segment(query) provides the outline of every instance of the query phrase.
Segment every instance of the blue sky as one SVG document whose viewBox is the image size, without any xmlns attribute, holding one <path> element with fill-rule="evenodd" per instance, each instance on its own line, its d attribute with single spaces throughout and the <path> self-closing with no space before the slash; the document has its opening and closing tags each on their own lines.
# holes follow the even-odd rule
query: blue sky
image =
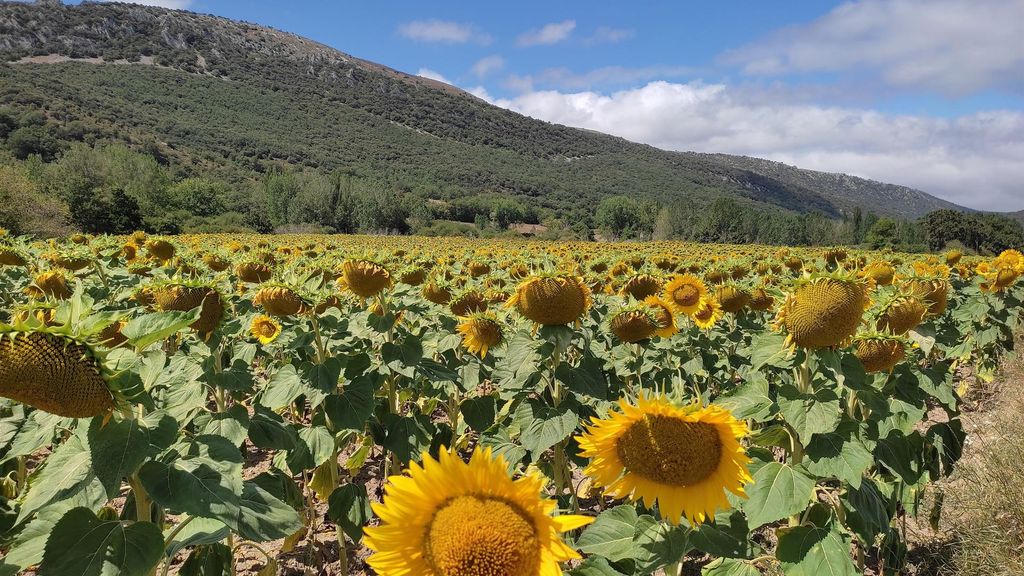
<svg viewBox="0 0 1024 576">
<path fill-rule="evenodd" d="M 355 56 L 452 83 L 494 103 L 540 119 L 604 131 L 668 149 L 734 153 L 769 158 L 808 168 L 841 172 L 911 186 L 977 209 L 1024 211 L 1024 0 L 910 0 L 796 1 L 639 2 L 523 1 L 513 3 L 400 1 L 379 3 L 248 0 L 148 0 L 143 2 L 204 12 L 270 26 L 317 40 Z"/>
</svg>

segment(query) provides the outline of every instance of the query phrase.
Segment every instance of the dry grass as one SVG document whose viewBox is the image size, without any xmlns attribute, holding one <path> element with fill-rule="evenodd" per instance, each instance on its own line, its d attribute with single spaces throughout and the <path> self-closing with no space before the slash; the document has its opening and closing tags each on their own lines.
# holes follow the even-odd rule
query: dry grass
<svg viewBox="0 0 1024 576">
<path fill-rule="evenodd" d="M 1024 574 L 1024 358 L 1019 357 L 1005 362 L 1000 381 L 1002 385 L 993 404 L 966 418 L 969 436 L 964 456 L 953 479 L 945 488 L 946 496 L 943 517 L 944 528 L 954 535 L 956 541 L 949 562 L 939 573 L 957 576 L 975 576 L 981 574 L 996 576 L 1019 576 Z"/>
</svg>

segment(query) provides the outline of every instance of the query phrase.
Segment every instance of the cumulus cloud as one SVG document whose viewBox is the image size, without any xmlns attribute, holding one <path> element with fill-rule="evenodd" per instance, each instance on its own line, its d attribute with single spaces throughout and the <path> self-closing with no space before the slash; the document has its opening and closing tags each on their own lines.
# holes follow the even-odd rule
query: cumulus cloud
<svg viewBox="0 0 1024 576">
<path fill-rule="evenodd" d="M 584 90 L 596 87 L 633 85 L 655 79 L 677 78 L 691 74 L 693 70 L 688 67 L 655 65 L 639 67 L 607 66 L 580 73 L 574 72 L 567 68 L 562 67 L 546 69 L 535 75 L 510 75 L 506 77 L 503 84 L 505 88 L 518 92 L 531 92 L 540 87 L 551 87 L 567 90 Z"/>
<path fill-rule="evenodd" d="M 123 1 L 130 3 L 174 9 L 182 10 L 190 7 L 194 4 L 194 0 L 101 0 L 106 2 L 115 1 Z"/>
<path fill-rule="evenodd" d="M 954 118 L 940 118 L 888 114 L 866 109 L 764 100 L 763 93 L 749 93 L 720 84 L 654 82 L 638 88 L 611 93 L 542 91 L 526 93 L 510 99 L 493 99 L 482 88 L 473 93 L 503 107 L 543 120 L 601 131 L 670 150 L 732 153 L 767 158 L 816 170 L 839 172 L 914 187 L 965 206 L 981 209 L 1005 211 L 1024 209 L 1024 196 L 1019 192 L 1024 178 L 1024 113 L 1009 111 L 981 112 Z"/>
<path fill-rule="evenodd" d="M 422 42 L 454 44 L 462 44 L 470 42 L 481 44 L 488 44 L 493 40 L 490 36 L 477 30 L 473 25 L 435 19 L 406 22 L 398 27 L 399 34 L 409 39 Z"/>
<path fill-rule="evenodd" d="M 517 44 L 524 47 L 555 44 L 563 41 L 569 38 L 576 26 L 575 20 L 566 20 L 561 22 L 548 24 L 539 29 L 531 30 L 521 35 L 517 40 Z"/>
<path fill-rule="evenodd" d="M 585 41 L 586 45 L 607 44 L 618 43 L 635 37 L 635 30 L 624 28 L 614 28 L 605 26 L 601 26 L 589 37 Z"/>
<path fill-rule="evenodd" d="M 479 78 L 483 78 L 491 73 L 499 70 L 504 67 L 504 60 L 501 56 L 495 55 L 491 55 L 483 58 L 476 62 L 471 69 L 472 73 Z"/>
<path fill-rule="evenodd" d="M 745 73 L 756 75 L 826 72 L 859 72 L 874 76 L 891 86 L 928 89 L 959 95 L 994 87 L 1024 90 L 1024 5 L 1020 0 L 860 0 L 842 4 L 815 21 L 779 30 L 765 38 L 723 54 L 722 63 L 740 66 Z"/>
<path fill-rule="evenodd" d="M 447 84 L 451 84 L 453 83 L 440 73 L 431 69 L 427 68 L 421 68 L 417 71 L 416 75 L 421 77 L 446 83 Z"/>
</svg>

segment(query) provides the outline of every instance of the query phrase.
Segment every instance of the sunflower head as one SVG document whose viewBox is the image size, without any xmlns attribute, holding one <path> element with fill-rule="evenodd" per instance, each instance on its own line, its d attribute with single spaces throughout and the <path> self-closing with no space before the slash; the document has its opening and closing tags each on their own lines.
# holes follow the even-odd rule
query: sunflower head
<svg viewBox="0 0 1024 576">
<path fill-rule="evenodd" d="M 224 300 L 217 289 L 205 283 L 188 281 L 184 282 L 177 282 L 174 281 L 150 287 L 154 303 L 158 309 L 166 311 L 189 311 L 201 306 L 200 317 L 189 326 L 199 333 L 206 334 L 213 332 L 219 324 L 224 314 Z"/>
<path fill-rule="evenodd" d="M 450 301 L 452 297 L 452 293 L 450 288 L 444 280 L 439 276 L 435 276 L 430 278 L 427 282 L 422 285 L 422 293 L 425 299 L 433 303 L 440 305 L 447 305 Z"/>
<path fill-rule="evenodd" d="M 463 345 L 470 353 L 479 355 L 481 358 L 485 357 L 489 349 L 494 349 L 503 343 L 504 337 L 502 326 L 493 315 L 477 312 L 461 318 L 457 330 L 463 335 Z"/>
<path fill-rule="evenodd" d="M 851 277 L 839 275 L 825 275 L 810 278 L 799 283 L 783 304 L 778 315 L 778 323 L 785 328 L 789 335 L 789 341 L 802 348 L 826 348 L 840 346 L 856 333 L 868 304 L 867 283 Z"/>
<path fill-rule="evenodd" d="M 708 291 L 703 281 L 691 274 L 675 276 L 665 287 L 664 296 L 675 312 L 681 314 L 691 314 L 697 309 L 701 300 L 708 295 Z"/>
<path fill-rule="evenodd" d="M 860 276 L 871 279 L 879 286 L 888 286 L 893 283 L 895 276 L 895 269 L 888 261 L 876 261 L 863 268 L 860 273 Z"/>
<path fill-rule="evenodd" d="M 373 297 L 392 286 L 392 278 L 390 272 L 380 264 L 369 260 L 346 260 L 342 267 L 342 277 L 348 289 L 359 297 L 366 298 Z"/>
<path fill-rule="evenodd" d="M 86 342 L 54 327 L 30 327 L 0 326 L 0 395 L 59 416 L 79 418 L 96 416 L 110 412 L 115 408 L 115 399 L 108 385 L 109 374 L 104 368 L 96 349 Z"/>
<path fill-rule="evenodd" d="M 230 267 L 230 262 L 224 258 L 212 253 L 208 253 L 202 256 L 203 263 L 211 270 L 215 272 L 222 272 L 226 270 Z"/>
<path fill-rule="evenodd" d="M 920 325 L 924 320 L 929 308 L 918 298 L 911 296 L 898 295 L 884 303 L 876 318 L 875 328 L 880 331 L 896 335 L 903 335 Z"/>
<path fill-rule="evenodd" d="M 240 281 L 256 284 L 260 284 L 269 281 L 273 276 L 273 268 L 265 262 L 249 261 L 238 264 L 235 268 L 235 274 Z"/>
<path fill-rule="evenodd" d="M 718 300 L 713 296 L 702 298 L 697 308 L 689 316 L 698 327 L 703 330 L 710 330 L 722 318 L 724 314 Z"/>
<path fill-rule="evenodd" d="M 611 317 L 609 324 L 612 331 L 621 342 L 634 343 L 645 341 L 653 337 L 658 330 L 659 326 L 657 321 L 652 313 L 644 307 L 635 307 L 617 313 Z"/>
<path fill-rule="evenodd" d="M 910 281 L 908 285 L 910 292 L 925 303 L 928 308 L 927 316 L 931 317 L 940 316 L 945 313 L 948 305 L 948 301 L 950 286 L 948 282 L 944 279 L 936 278 L 915 278 Z"/>
<path fill-rule="evenodd" d="M 31 285 L 25 288 L 26 294 L 36 299 L 49 298 L 60 300 L 69 298 L 73 292 L 64 273 L 56 269 L 39 273 L 35 276 Z"/>
<path fill-rule="evenodd" d="M 658 328 L 655 334 L 663 338 L 670 337 L 678 332 L 678 328 L 675 322 L 675 316 L 672 308 L 668 302 L 657 296 L 649 296 L 644 301 L 646 308 L 652 314 Z"/>
<path fill-rule="evenodd" d="M 538 324 L 547 326 L 571 324 L 580 319 L 591 306 L 591 296 L 589 288 L 578 276 L 563 274 L 561 275 L 544 275 L 534 276 L 521 283 L 505 305 L 511 308 L 515 308 L 525 317 Z"/>
<path fill-rule="evenodd" d="M 650 274 L 636 274 L 628 280 L 623 285 L 620 290 L 620 294 L 624 296 L 631 296 L 634 300 L 642 301 L 649 296 L 657 294 L 661 291 L 662 285 L 661 280 Z"/>
<path fill-rule="evenodd" d="M 309 308 L 309 304 L 292 288 L 282 285 L 265 285 L 258 290 L 253 299 L 253 303 L 262 307 L 269 315 L 283 318 L 306 312 Z"/>
<path fill-rule="evenodd" d="M 763 287 L 758 287 L 750 292 L 750 300 L 747 306 L 752 310 L 762 312 L 770 310 L 775 306 L 775 298 L 769 294 L 767 290 Z"/>
<path fill-rule="evenodd" d="M 27 264 L 27 260 L 21 252 L 12 246 L 8 245 L 0 245 L 0 265 L 5 266 L 24 266 Z"/>
<path fill-rule="evenodd" d="M 272 317 L 265 315 L 258 315 L 252 319 L 250 327 L 250 332 L 260 343 L 265 345 L 274 341 L 280 334 L 282 329 L 280 323 Z"/>
<path fill-rule="evenodd" d="M 550 576 L 562 573 L 558 564 L 580 556 L 562 541 L 560 534 L 589 524 L 594 519 L 581 516 L 551 516 L 556 506 L 554 501 L 539 498 L 544 482 L 537 476 L 529 475 L 514 481 L 509 475 L 504 458 L 493 456 L 490 450 L 477 448 L 467 464 L 444 448 L 436 461 L 428 454 L 423 454 L 423 465 L 412 463 L 404 475 L 389 477 L 383 501 L 372 506 L 382 525 L 365 529 L 365 543 L 374 553 L 366 562 L 381 576 L 415 575 L 420 576 L 474 576 L 482 574 L 501 576 Z"/>
<path fill-rule="evenodd" d="M 750 461 L 739 441 L 747 434 L 746 425 L 724 409 L 713 405 L 706 407 L 697 406 L 677 407 L 663 397 L 650 399 L 640 398 L 635 405 L 620 399 L 618 410 L 601 419 L 594 419 L 585 433 L 577 437 L 582 456 L 591 459 L 585 472 L 612 497 L 643 501 L 649 509 L 657 503 L 663 519 L 676 525 L 684 515 L 692 522 L 699 523 L 728 507 L 726 491 L 745 497 L 744 485 L 752 480 L 746 468 Z"/>
<path fill-rule="evenodd" d="M 898 336 L 877 333 L 868 335 L 859 336 L 854 339 L 855 354 L 862 363 L 868 374 L 889 372 L 900 362 L 905 358 L 906 354 L 905 342 Z"/>
<path fill-rule="evenodd" d="M 955 249 L 947 252 L 944 256 L 946 265 L 951 267 L 956 265 L 960 262 L 963 257 L 963 253 L 959 250 Z"/>
<path fill-rule="evenodd" d="M 416 266 L 414 267 L 408 267 L 401 272 L 399 278 L 402 283 L 411 286 L 418 286 L 422 284 L 426 277 L 426 272 L 423 267 Z"/>
<path fill-rule="evenodd" d="M 724 284 L 717 287 L 715 296 L 721 306 L 723 312 L 735 314 L 740 312 L 749 304 L 751 297 L 750 293 L 738 286 L 730 284 Z"/>
<path fill-rule="evenodd" d="M 449 310 L 456 316 L 468 316 L 474 313 L 486 311 L 488 306 L 488 300 L 483 293 L 475 289 L 472 288 L 463 290 L 452 296 L 449 302 Z"/>
<path fill-rule="evenodd" d="M 165 262 L 170 260 L 174 257 L 176 250 L 175 246 L 167 240 L 156 238 L 145 241 L 145 248 L 150 256 L 160 261 Z"/>
</svg>

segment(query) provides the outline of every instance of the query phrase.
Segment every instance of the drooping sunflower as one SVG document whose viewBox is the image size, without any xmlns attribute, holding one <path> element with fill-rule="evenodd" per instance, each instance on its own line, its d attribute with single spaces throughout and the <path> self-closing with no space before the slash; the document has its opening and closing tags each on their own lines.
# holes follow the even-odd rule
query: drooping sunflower
<svg viewBox="0 0 1024 576">
<path fill-rule="evenodd" d="M 723 312 L 735 314 L 743 310 L 748 304 L 751 298 L 750 293 L 740 287 L 729 284 L 719 286 L 716 290 L 716 298 L 720 304 Z"/>
<path fill-rule="evenodd" d="M 921 324 L 928 312 L 928 307 L 920 300 L 914 297 L 898 296 L 886 303 L 878 314 L 875 326 L 876 330 L 888 332 L 894 335 L 903 335 Z"/>
<path fill-rule="evenodd" d="M 515 308 L 524 316 L 535 323 L 546 326 L 571 324 L 579 320 L 591 306 L 591 294 L 588 286 L 578 276 L 564 274 L 562 275 L 544 275 L 531 277 L 519 285 L 516 291 L 506 303 L 506 307 Z"/>
<path fill-rule="evenodd" d="M 701 300 L 707 296 L 708 292 L 707 288 L 703 281 L 691 274 L 676 276 L 667 284 L 664 291 L 665 297 L 676 313 L 689 315 L 696 311 L 700 304 Z"/>
<path fill-rule="evenodd" d="M 866 373 L 870 374 L 890 372 L 894 367 L 906 357 L 906 348 L 905 343 L 901 337 L 886 334 L 876 333 L 858 336 L 854 340 L 855 354 L 864 366 Z"/>
<path fill-rule="evenodd" d="M 641 308 L 632 308 L 618 312 L 610 318 L 609 325 L 616 337 L 623 342 L 630 343 L 642 342 L 653 337 L 659 329 L 658 322 L 648 310 Z"/>
<path fill-rule="evenodd" d="M 641 301 L 647 297 L 659 293 L 662 289 L 662 285 L 661 280 L 650 274 L 643 273 L 635 275 L 626 281 L 620 290 L 620 294 L 624 296 L 630 296 L 636 300 Z"/>
<path fill-rule="evenodd" d="M 710 330 L 724 315 L 720 305 L 717 300 L 712 295 L 701 299 L 697 309 L 689 315 L 695 324 L 703 330 Z"/>
<path fill-rule="evenodd" d="M 224 300 L 218 290 L 213 286 L 199 282 L 187 281 L 183 282 L 171 282 L 152 287 L 151 293 L 155 304 L 162 311 L 189 311 L 201 306 L 200 317 L 189 326 L 200 333 L 208 334 L 214 331 L 220 323 L 224 313 Z"/>
<path fill-rule="evenodd" d="M 895 270 L 889 262 L 880 260 L 872 263 L 863 268 L 860 272 L 860 276 L 871 279 L 879 286 L 888 286 L 892 284 L 895 278 Z"/>
<path fill-rule="evenodd" d="M 698 523 L 729 506 L 725 491 L 744 497 L 744 485 L 752 480 L 746 467 L 750 460 L 739 441 L 747 434 L 746 425 L 726 410 L 715 405 L 678 407 L 663 397 L 638 399 L 635 405 L 620 399 L 618 410 L 601 419 L 593 419 L 586 432 L 577 437 L 582 456 L 591 459 L 585 472 L 612 497 L 644 502 L 648 508 L 653 508 L 656 501 L 663 519 L 677 525 L 684 514 L 691 522 Z"/>
<path fill-rule="evenodd" d="M 468 316 L 474 313 L 487 311 L 488 301 L 484 294 L 478 290 L 471 288 L 460 291 L 453 295 L 449 303 L 449 310 L 456 316 Z"/>
<path fill-rule="evenodd" d="M 918 278 L 912 279 L 909 283 L 909 287 L 910 291 L 927 305 L 928 309 L 927 316 L 932 317 L 940 316 L 944 314 L 948 306 L 948 302 L 950 286 L 947 280 L 940 278 L 934 277 L 932 278 Z"/>
<path fill-rule="evenodd" d="M 545 483 L 538 475 L 528 475 L 514 481 L 508 474 L 505 460 L 500 456 L 493 456 L 490 449 L 476 448 L 468 464 L 442 448 L 437 461 L 425 452 L 422 465 L 411 463 L 406 475 L 389 477 L 383 502 L 371 506 L 382 522 L 380 526 L 365 529 L 365 544 L 374 552 L 366 562 L 381 576 L 561 576 L 560 563 L 580 556 L 562 541 L 560 534 L 589 524 L 594 518 L 573 515 L 551 516 L 556 506 L 555 501 L 538 497 Z"/>
<path fill-rule="evenodd" d="M 279 317 L 287 317 L 307 311 L 309 307 L 308 303 L 293 289 L 282 285 L 263 285 L 253 298 L 253 303 L 262 307 L 269 315 Z"/>
<path fill-rule="evenodd" d="M 32 284 L 25 288 L 25 292 L 31 297 L 38 299 L 49 298 L 60 300 L 69 298 L 73 292 L 64 273 L 59 270 L 50 270 L 39 274 L 34 277 Z"/>
<path fill-rule="evenodd" d="M 250 332 L 260 343 L 265 345 L 274 341 L 280 334 L 282 329 L 280 324 L 272 317 L 265 315 L 257 315 L 252 321 L 250 327 Z"/>
<path fill-rule="evenodd" d="M 663 299 L 657 296 L 649 296 L 644 301 L 644 303 L 653 316 L 658 326 L 657 335 L 663 338 L 670 337 L 678 332 L 678 328 L 675 322 L 674 314 L 671 305 Z"/>
<path fill-rule="evenodd" d="M 839 346 L 853 336 L 861 323 L 863 314 L 868 304 L 866 282 L 855 278 L 837 275 L 826 275 L 811 278 L 798 284 L 795 290 L 787 297 L 778 314 L 778 325 L 784 326 L 789 335 L 786 341 L 803 348 L 827 348 Z"/>
<path fill-rule="evenodd" d="M 479 355 L 481 358 L 486 357 L 488 350 L 497 347 L 503 342 L 504 338 L 502 327 L 493 316 L 482 313 L 475 313 L 460 319 L 462 320 L 456 329 L 463 335 L 463 345 L 470 353 Z"/>
<path fill-rule="evenodd" d="M 381 265 L 368 260 L 346 260 L 342 267 L 342 278 L 349 291 L 363 298 L 372 297 L 392 286 L 392 277 L 388 270 Z"/>
</svg>

